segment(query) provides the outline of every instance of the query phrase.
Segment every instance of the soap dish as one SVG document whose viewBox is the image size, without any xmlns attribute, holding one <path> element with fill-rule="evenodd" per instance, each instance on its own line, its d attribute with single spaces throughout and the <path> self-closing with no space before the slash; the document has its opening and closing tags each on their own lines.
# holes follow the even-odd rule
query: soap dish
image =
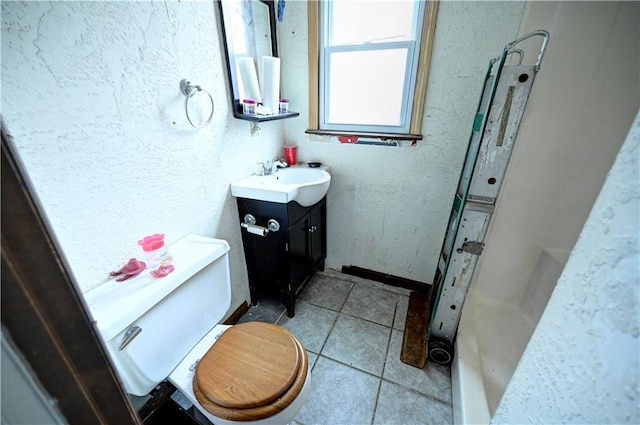
<svg viewBox="0 0 640 425">
<path fill-rule="evenodd" d="M 321 166 L 323 164 L 320 162 L 310 162 L 309 161 L 308 166 L 312 168 L 317 168 Z"/>
</svg>

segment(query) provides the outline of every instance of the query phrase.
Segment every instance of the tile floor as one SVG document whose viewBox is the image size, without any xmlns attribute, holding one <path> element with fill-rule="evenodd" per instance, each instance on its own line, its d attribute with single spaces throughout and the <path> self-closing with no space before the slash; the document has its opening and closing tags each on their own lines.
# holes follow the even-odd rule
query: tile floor
<svg viewBox="0 0 640 425">
<path fill-rule="evenodd" d="M 249 310 L 239 322 L 255 320 L 277 323 L 292 331 L 305 344 L 312 367 L 312 384 L 309 399 L 295 419 L 295 423 L 302 425 L 327 424 L 452 424 L 451 380 L 449 367 L 428 363 L 424 370 L 401 363 L 400 356 L 409 291 L 330 271 L 314 276 L 296 302 L 295 318 L 288 318 L 279 300 L 267 299 Z"/>
</svg>

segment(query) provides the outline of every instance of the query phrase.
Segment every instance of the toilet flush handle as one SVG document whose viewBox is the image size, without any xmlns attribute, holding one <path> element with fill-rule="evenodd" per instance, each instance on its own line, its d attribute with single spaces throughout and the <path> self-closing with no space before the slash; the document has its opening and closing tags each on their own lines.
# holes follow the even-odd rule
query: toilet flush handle
<svg viewBox="0 0 640 425">
<path fill-rule="evenodd" d="M 120 351 L 124 350 L 133 340 L 134 339 L 142 332 L 142 328 L 136 325 L 137 326 L 132 326 L 126 331 L 121 344 L 120 345 L 118 349 Z"/>
</svg>

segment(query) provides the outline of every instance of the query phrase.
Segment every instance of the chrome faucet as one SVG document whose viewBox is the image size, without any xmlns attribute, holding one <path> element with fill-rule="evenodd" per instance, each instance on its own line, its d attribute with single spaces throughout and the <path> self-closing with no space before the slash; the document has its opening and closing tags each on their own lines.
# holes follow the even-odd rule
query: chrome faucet
<svg viewBox="0 0 640 425">
<path fill-rule="evenodd" d="M 261 176 L 265 176 L 270 174 L 271 165 L 269 162 L 265 163 L 264 162 L 261 162 L 257 163 L 258 166 L 259 167 L 257 175 Z"/>
<path fill-rule="evenodd" d="M 273 161 L 271 167 L 271 174 L 273 174 L 279 170 L 277 169 L 284 168 L 288 168 L 289 166 L 287 162 L 284 159 L 275 157 Z"/>
<path fill-rule="evenodd" d="M 273 161 L 260 162 L 256 164 L 260 167 L 259 168 L 258 175 L 263 176 L 271 175 L 275 173 L 280 169 L 290 167 L 284 159 L 275 157 Z"/>
</svg>

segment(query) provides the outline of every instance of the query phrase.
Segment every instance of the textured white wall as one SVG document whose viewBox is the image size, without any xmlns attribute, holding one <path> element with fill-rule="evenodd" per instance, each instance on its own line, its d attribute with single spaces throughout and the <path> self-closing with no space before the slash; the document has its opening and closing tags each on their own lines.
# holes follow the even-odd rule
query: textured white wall
<svg viewBox="0 0 640 425">
<path fill-rule="evenodd" d="M 525 294 L 527 283 L 542 249 L 570 252 L 575 242 L 640 105 L 640 5 L 636 2 L 531 2 L 527 4 L 520 31 L 521 35 L 542 28 L 551 32 L 549 46 L 540 71 L 536 78 L 491 226 L 473 285 L 486 298 L 501 302 L 518 303 Z M 522 45 L 538 51 L 539 37 L 535 42 Z"/>
<path fill-rule="evenodd" d="M 284 22 L 279 23 L 278 31 L 283 61 L 283 95 L 291 100 L 290 109 L 301 112 L 300 118 L 285 122 L 285 136 L 287 143 L 298 145 L 299 158 L 308 161 L 321 161 L 332 166 L 332 186 L 328 196 L 328 267 L 339 269 L 342 265 L 354 265 L 428 283 L 432 281 L 462 163 L 467 145 L 483 79 L 490 59 L 500 54 L 504 45 L 516 37 L 524 6 L 523 2 L 440 2 L 422 132 L 425 137 L 415 148 L 401 148 L 340 144 L 312 140 L 304 132 L 308 127 L 308 81 L 307 10 L 305 1 L 286 2 Z M 394 2 L 389 2 L 390 12 Z"/>
<path fill-rule="evenodd" d="M 165 231 L 169 243 L 190 232 L 225 238 L 232 244 L 231 260 L 234 283 L 234 306 L 249 296 L 234 201 L 228 194 L 228 183 L 251 173 L 254 163 L 275 156 L 282 144 L 282 127 L 286 129 L 286 142 L 299 144 L 301 160 L 319 160 L 332 166 L 333 179 L 329 197 L 328 226 L 329 268 L 352 264 L 430 283 L 432 278 L 487 62 L 516 36 L 524 2 L 443 2 L 440 8 L 423 130 L 425 138 L 415 149 L 341 145 L 312 141 L 306 136 L 308 91 L 306 2 L 287 2 L 284 22 L 279 24 L 280 53 L 283 58 L 283 95 L 291 99 L 291 108 L 301 112 L 300 118 L 264 124 L 258 137 L 249 137 L 249 123 L 231 119 L 214 3 L 182 2 L 2 3 L 2 113 L 80 287 L 85 291 L 103 281 L 106 273 L 136 253 L 135 241 L 146 234 Z M 201 131 L 189 127 L 183 112 L 184 97 L 178 90 L 178 81 L 186 77 L 210 90 L 217 104 L 213 123 Z"/>
<path fill-rule="evenodd" d="M 610 172 L 535 332 L 517 368 L 494 417 L 492 423 L 519 423 L 552 424 L 560 423 L 635 424 L 640 422 L 639 362 L 640 356 L 640 312 L 638 307 L 640 294 L 640 227 L 638 217 L 640 209 L 640 117 L 639 113 Z"/>
<path fill-rule="evenodd" d="M 233 282 L 233 308 L 249 297 L 235 199 L 229 195 L 228 183 L 252 173 L 255 162 L 271 159 L 282 147 L 282 123 L 264 123 L 258 137 L 250 137 L 249 123 L 231 118 L 215 2 L 2 2 L 2 115 L 80 287 L 84 292 L 104 281 L 108 273 L 137 253 L 136 240 L 150 233 L 164 232 L 170 244 L 190 232 L 229 240 L 232 248 L 230 256 Z M 187 78 L 211 92 L 216 108 L 212 123 L 199 131 L 189 126 L 184 111 L 184 97 L 179 90 L 179 80 Z"/>
</svg>

